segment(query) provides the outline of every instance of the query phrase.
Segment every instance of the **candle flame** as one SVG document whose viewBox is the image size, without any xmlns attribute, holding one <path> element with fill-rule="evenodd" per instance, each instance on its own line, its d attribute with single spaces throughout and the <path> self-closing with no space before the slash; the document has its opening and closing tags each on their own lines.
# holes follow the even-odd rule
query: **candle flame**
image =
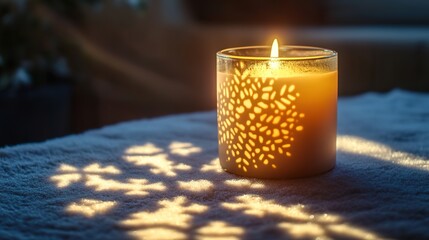
<svg viewBox="0 0 429 240">
<path fill-rule="evenodd" d="M 277 58 L 279 57 L 279 53 L 278 40 L 276 39 L 274 39 L 271 50 L 271 53 L 270 58 L 271 56 L 271 61 L 269 63 L 270 68 L 273 69 L 278 69 L 280 65 Z"/>
<path fill-rule="evenodd" d="M 274 40 L 272 44 L 271 53 L 271 58 L 277 58 L 279 56 L 278 41 L 279 40 L 275 39 Z"/>
</svg>

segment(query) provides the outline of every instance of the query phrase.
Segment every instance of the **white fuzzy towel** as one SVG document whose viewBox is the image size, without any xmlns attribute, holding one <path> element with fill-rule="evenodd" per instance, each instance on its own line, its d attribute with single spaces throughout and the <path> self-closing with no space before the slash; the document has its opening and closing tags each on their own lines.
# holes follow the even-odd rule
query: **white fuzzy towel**
<svg viewBox="0 0 429 240">
<path fill-rule="evenodd" d="M 214 112 L 181 115 L 123 123 L 78 135 L 52 140 L 44 143 L 28 144 L 0 149 L 0 239 L 120 239 L 124 238 L 163 239 L 325 239 L 333 238 L 360 239 L 398 238 L 403 239 L 429 239 L 429 95 L 410 93 L 397 90 L 386 94 L 369 94 L 339 100 L 338 151 L 336 168 L 331 172 L 311 178 L 277 181 L 245 179 L 223 172 L 217 162 L 217 140 L 216 117 Z"/>
</svg>

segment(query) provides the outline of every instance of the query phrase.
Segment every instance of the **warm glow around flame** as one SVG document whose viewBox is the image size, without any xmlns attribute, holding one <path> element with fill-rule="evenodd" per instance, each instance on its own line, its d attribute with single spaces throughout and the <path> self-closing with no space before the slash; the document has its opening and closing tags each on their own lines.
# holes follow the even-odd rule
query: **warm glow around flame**
<svg viewBox="0 0 429 240">
<path fill-rule="evenodd" d="M 277 58 L 279 56 L 278 41 L 277 39 L 274 39 L 271 50 L 271 56 L 269 57 L 273 58 Z"/>
</svg>

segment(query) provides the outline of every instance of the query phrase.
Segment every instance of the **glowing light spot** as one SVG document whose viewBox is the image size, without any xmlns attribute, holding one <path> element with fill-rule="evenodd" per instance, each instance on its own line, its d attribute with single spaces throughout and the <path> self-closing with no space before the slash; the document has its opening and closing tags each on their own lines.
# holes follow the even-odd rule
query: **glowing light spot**
<svg viewBox="0 0 429 240">
<path fill-rule="evenodd" d="M 55 182 L 57 187 L 59 188 L 63 188 L 67 187 L 71 184 L 77 182 L 81 179 L 81 174 L 77 173 L 66 173 L 64 174 L 52 176 L 50 178 L 51 181 Z"/>
<path fill-rule="evenodd" d="M 73 166 L 66 164 L 61 164 L 59 168 L 58 169 L 59 172 L 75 172 L 79 171 L 79 169 Z"/>
<path fill-rule="evenodd" d="M 146 229 L 134 230 L 129 232 L 129 235 L 136 239 L 158 240 L 185 239 L 187 238 L 187 235 L 179 230 L 161 227 L 153 227 Z"/>
<path fill-rule="evenodd" d="M 149 181 L 145 179 L 130 179 L 126 182 L 116 181 L 118 180 L 107 179 L 99 175 L 90 174 L 87 177 L 85 184 L 86 186 L 91 187 L 96 191 L 123 191 L 125 195 L 133 195 L 144 196 L 148 195 L 150 191 L 162 191 L 167 190 L 163 183 L 159 182 L 155 183 L 149 183 Z"/>
<path fill-rule="evenodd" d="M 158 155 L 144 156 L 124 156 L 123 158 L 127 161 L 133 163 L 138 166 L 149 166 L 152 173 L 157 174 L 162 174 L 166 176 L 175 176 L 177 175 L 176 171 L 190 170 L 192 168 L 185 164 L 178 164 L 168 158 L 168 154 L 156 154 Z"/>
<path fill-rule="evenodd" d="M 249 99 L 247 99 L 243 101 L 244 106 L 248 108 L 251 108 L 252 106 L 251 100 Z"/>
<path fill-rule="evenodd" d="M 269 86 L 265 87 L 261 90 L 264 92 L 270 92 L 274 89 L 273 88 L 272 86 Z M 268 95 L 269 97 L 269 94 Z M 268 101 L 268 98 L 267 99 Z"/>
<path fill-rule="evenodd" d="M 380 239 L 380 237 L 366 230 L 360 229 L 353 226 L 351 226 L 347 224 L 341 224 L 335 225 L 333 224 L 328 226 L 328 229 L 340 235 L 344 235 L 352 238 L 359 239 Z"/>
<path fill-rule="evenodd" d="M 274 101 L 277 106 L 280 110 L 285 110 L 286 108 L 286 106 L 282 103 L 277 100 Z"/>
<path fill-rule="evenodd" d="M 243 99 L 245 98 L 245 95 L 243 91 L 240 91 L 240 98 Z"/>
<path fill-rule="evenodd" d="M 212 182 L 211 182 L 207 180 L 201 179 L 200 180 L 182 181 L 178 181 L 178 184 L 180 189 L 192 192 L 204 192 L 208 191 L 213 190 L 214 186 Z"/>
<path fill-rule="evenodd" d="M 127 154 L 152 154 L 159 153 L 163 151 L 161 148 L 159 148 L 152 143 L 148 143 L 140 146 L 133 146 L 128 148 L 125 152 Z"/>
<path fill-rule="evenodd" d="M 73 202 L 65 208 L 66 212 L 74 214 L 79 214 L 89 218 L 93 217 L 96 215 L 103 214 L 107 212 L 117 205 L 117 201 L 105 201 L 93 199 L 81 199 L 81 200 L 77 202 Z"/>
<path fill-rule="evenodd" d="M 243 61 L 240 61 L 239 64 L 241 69 L 244 69 L 246 65 Z"/>
<path fill-rule="evenodd" d="M 345 135 L 337 136 L 337 149 L 344 152 L 362 155 L 378 159 L 400 165 L 424 170 L 429 171 L 429 160 L 427 159 L 404 152 L 395 150 L 388 146 L 377 142 L 354 136 Z"/>
<path fill-rule="evenodd" d="M 280 132 L 279 129 L 273 129 L 273 132 L 272 137 L 276 137 L 280 136 Z"/>
<path fill-rule="evenodd" d="M 87 167 L 83 168 L 83 172 L 87 173 L 100 174 L 120 174 L 121 172 L 120 170 L 113 166 L 109 166 L 103 167 L 98 163 L 93 163 L 95 164 L 88 165 Z"/>
<path fill-rule="evenodd" d="M 261 132 L 265 132 L 267 130 L 268 126 L 264 126 L 260 128 L 259 131 Z"/>
<path fill-rule="evenodd" d="M 244 92 L 246 96 L 249 96 L 250 94 L 248 89 L 246 88 L 244 88 Z M 245 86 L 244 82 L 242 85 Z"/>
<path fill-rule="evenodd" d="M 236 75 L 239 76 L 241 76 L 241 73 L 239 69 L 235 68 L 234 70 Z"/>
<path fill-rule="evenodd" d="M 56 183 L 57 187 L 62 188 L 67 187 L 71 184 L 79 181 L 85 178 L 86 174 L 121 174 L 121 171 L 113 166 L 107 166 L 103 168 L 99 163 L 95 163 L 89 165 L 81 170 L 73 166 L 65 164 L 61 164 L 57 171 L 58 174 L 50 177 L 50 180 Z"/>
<path fill-rule="evenodd" d="M 250 145 L 249 144 L 245 144 L 245 148 L 250 152 L 252 151 L 252 149 Z"/>
<path fill-rule="evenodd" d="M 292 102 L 287 99 L 283 98 L 280 99 L 280 100 L 287 105 L 290 105 L 291 103 Z"/>
<path fill-rule="evenodd" d="M 158 202 L 159 209 L 151 212 L 145 211 L 131 214 L 128 219 L 124 220 L 120 224 L 130 230 L 129 232 L 131 236 L 143 239 L 179 239 L 186 238 L 186 234 L 182 233 L 191 227 L 191 223 L 193 219 L 193 214 L 205 212 L 208 208 L 206 206 L 198 204 L 189 204 L 187 198 L 183 196 L 179 196 L 172 199 L 163 200 Z"/>
<path fill-rule="evenodd" d="M 294 122 L 296 120 L 293 118 L 287 118 L 286 121 L 289 122 Z"/>
<path fill-rule="evenodd" d="M 269 93 L 263 93 L 261 98 L 264 100 L 269 100 Z"/>
<path fill-rule="evenodd" d="M 284 231 L 288 236 L 288 238 L 297 239 L 330 239 L 332 238 L 331 234 L 347 239 L 382 239 L 384 238 L 361 228 L 345 223 L 339 216 L 324 214 L 311 214 L 307 212 L 305 206 L 300 204 L 285 206 L 272 200 L 268 200 L 256 195 L 243 195 L 235 198 L 235 201 L 222 203 L 222 207 L 232 211 L 243 213 L 250 216 L 258 217 L 262 219 L 269 217 L 275 216 L 280 219 L 280 223 L 277 226 Z M 242 187 L 238 183 L 237 187 Z"/>
<path fill-rule="evenodd" d="M 247 151 L 245 151 L 245 156 L 249 159 L 251 159 L 251 156 L 249 152 Z M 247 163 L 246 165 L 248 165 Z"/>
<path fill-rule="evenodd" d="M 241 239 L 241 237 L 244 233 L 245 232 L 243 228 L 234 226 L 222 221 L 211 221 L 205 226 L 197 230 L 197 239 L 200 240 L 221 240 L 219 239 L 236 240 Z"/>
<path fill-rule="evenodd" d="M 228 110 L 231 111 L 235 108 L 234 107 L 230 102 L 228 105 Z"/>
<path fill-rule="evenodd" d="M 245 79 L 246 79 L 250 72 L 247 68 L 243 73 L 241 77 L 243 81 Z"/>
<path fill-rule="evenodd" d="M 239 189 L 245 188 L 254 189 L 261 189 L 265 188 L 265 185 L 262 183 L 255 180 L 243 179 L 234 179 L 230 180 L 226 180 L 224 183 L 228 186 L 235 187 Z"/>
<path fill-rule="evenodd" d="M 192 154 L 201 152 L 203 150 L 199 147 L 197 147 L 192 144 L 193 143 L 183 142 L 173 142 L 169 145 L 170 153 L 173 154 L 183 156 L 188 156 Z"/>
<path fill-rule="evenodd" d="M 282 95 L 283 96 L 286 91 L 287 87 L 287 85 L 283 85 L 280 91 L 280 95 Z"/>
<path fill-rule="evenodd" d="M 257 135 L 252 133 L 253 132 L 249 132 L 249 136 L 254 139 L 258 138 L 257 137 Z M 253 126 L 251 127 L 251 131 L 252 129 L 252 127 L 255 129 L 253 129 L 253 131 L 256 131 L 256 128 L 254 128 L 254 126 Z"/>
<path fill-rule="evenodd" d="M 279 228 L 286 230 L 287 232 L 295 238 L 303 238 L 308 237 L 308 238 L 316 236 L 323 236 L 325 235 L 325 231 L 320 225 L 313 223 L 289 223 L 285 222 L 278 224 Z"/>
<path fill-rule="evenodd" d="M 278 124 L 281 120 L 281 116 L 278 116 L 274 117 L 272 124 L 273 123 L 274 124 Z"/>
<path fill-rule="evenodd" d="M 287 207 L 280 205 L 271 200 L 266 200 L 259 196 L 255 195 L 243 195 L 235 198 L 236 202 L 226 202 L 222 203 L 223 207 L 230 210 L 241 211 L 245 214 L 254 216 L 259 217 L 264 217 L 269 215 L 273 215 L 298 220 L 308 220 L 308 215 L 302 211 L 301 205 L 294 205 Z"/>
<path fill-rule="evenodd" d="M 268 105 L 267 104 L 263 102 L 259 102 L 258 105 L 260 107 L 264 109 L 267 109 L 268 107 Z"/>
<path fill-rule="evenodd" d="M 291 101 L 295 101 L 296 100 L 295 96 L 291 95 L 292 94 L 288 94 L 287 98 L 288 96 L 288 100 L 289 98 Z"/>
</svg>

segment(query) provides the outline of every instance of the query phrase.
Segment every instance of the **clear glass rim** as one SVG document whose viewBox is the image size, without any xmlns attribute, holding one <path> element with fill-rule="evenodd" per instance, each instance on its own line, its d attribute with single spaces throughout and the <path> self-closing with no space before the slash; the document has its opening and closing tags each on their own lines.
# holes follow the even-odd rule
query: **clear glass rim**
<svg viewBox="0 0 429 240">
<path fill-rule="evenodd" d="M 243 50 L 261 49 L 264 50 L 270 50 L 272 46 L 251 46 L 237 47 L 224 49 L 216 53 L 217 57 L 228 59 L 254 60 L 261 60 L 268 61 L 274 59 L 278 61 L 294 61 L 311 60 L 326 59 L 333 58 L 337 56 L 337 52 L 332 50 L 323 48 L 310 46 L 288 45 L 279 46 L 279 51 L 292 50 L 304 50 L 302 51 L 309 50 L 320 51 L 326 53 L 326 55 L 322 54 L 304 56 L 290 57 L 279 57 L 273 58 L 269 56 L 241 56 L 229 53 L 232 51 Z"/>
</svg>

